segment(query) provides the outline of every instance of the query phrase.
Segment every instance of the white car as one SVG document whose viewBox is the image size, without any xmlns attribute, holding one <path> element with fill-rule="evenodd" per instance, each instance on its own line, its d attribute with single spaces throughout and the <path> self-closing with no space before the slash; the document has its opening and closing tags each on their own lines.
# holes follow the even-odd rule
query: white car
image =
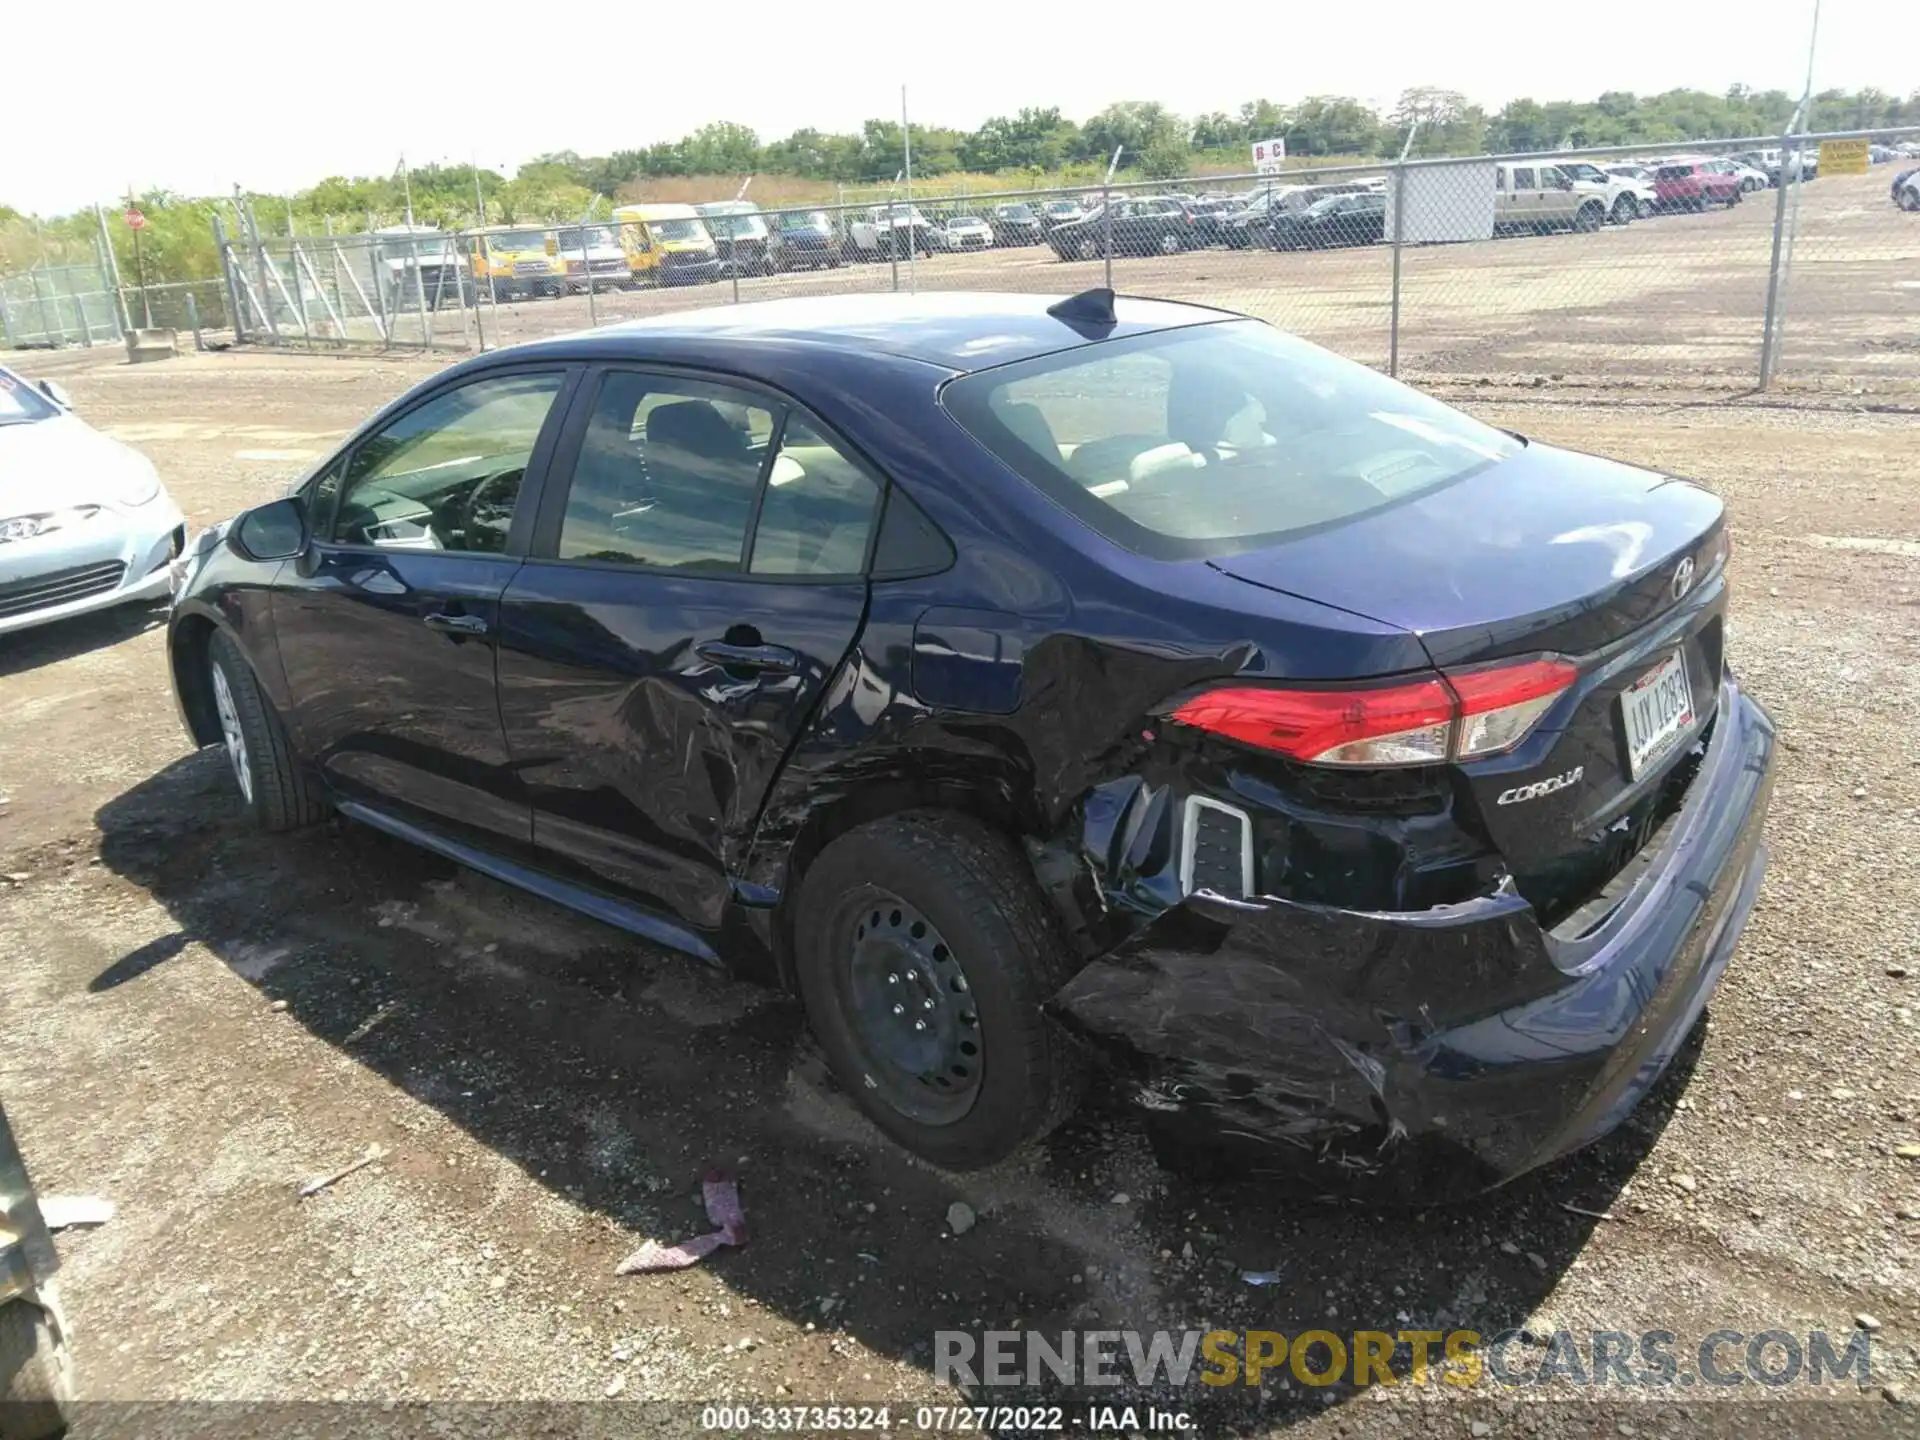
<svg viewBox="0 0 1920 1440">
<path fill-rule="evenodd" d="M 957 217 L 947 222 L 944 231 L 948 248 L 955 251 L 992 248 L 994 236 L 991 227 L 979 217 L 966 215 Z"/>
<path fill-rule="evenodd" d="M 1557 168 L 1576 181 L 1599 187 L 1605 196 L 1608 222 L 1623 225 L 1652 214 L 1655 206 L 1655 194 L 1651 180 L 1627 173 L 1632 167 L 1603 167 L 1580 161 L 1560 161 Z"/>
<path fill-rule="evenodd" d="M 153 601 L 169 595 L 171 561 L 182 551 L 185 539 L 183 516 L 162 485 L 152 464 L 138 452 L 100 433 L 73 414 L 65 393 L 51 381 L 36 386 L 0 367 L 0 634 L 134 601 Z"/>
</svg>

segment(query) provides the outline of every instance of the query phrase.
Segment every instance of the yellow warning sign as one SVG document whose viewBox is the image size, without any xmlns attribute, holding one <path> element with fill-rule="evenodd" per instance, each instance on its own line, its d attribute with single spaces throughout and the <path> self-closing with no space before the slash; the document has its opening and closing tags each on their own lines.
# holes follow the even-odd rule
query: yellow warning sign
<svg viewBox="0 0 1920 1440">
<path fill-rule="evenodd" d="M 1820 142 L 1818 156 L 1818 171 L 1822 177 L 1841 174 L 1866 174 L 1869 168 L 1869 141 L 1865 139 L 1843 139 Z"/>
</svg>

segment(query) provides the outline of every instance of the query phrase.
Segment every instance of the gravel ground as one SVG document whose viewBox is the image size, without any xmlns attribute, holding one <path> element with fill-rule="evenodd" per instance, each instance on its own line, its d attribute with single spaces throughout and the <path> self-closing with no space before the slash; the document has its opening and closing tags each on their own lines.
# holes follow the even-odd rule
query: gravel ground
<svg viewBox="0 0 1920 1440">
<path fill-rule="evenodd" d="M 1915 1422 L 1920 1362 L 1920 1163 L 1895 1151 L 1920 1139 L 1920 763 L 1910 719 L 1920 708 L 1920 495 L 1910 477 L 1920 422 L 1902 415 L 1728 405 L 1576 403 L 1462 386 L 1471 409 L 1523 432 L 1700 477 L 1728 499 L 1735 539 L 1731 658 L 1784 734 L 1766 887 L 1699 1041 L 1648 1105 L 1611 1139 L 1472 1205 L 1418 1214 L 1293 1205 L 1253 1182 L 1205 1185 L 1161 1172 L 1126 1114 L 1098 1103 L 1035 1155 L 976 1176 L 939 1174 L 883 1144 L 823 1078 L 795 1007 L 342 822 L 273 840 L 243 830 L 218 756 L 190 754 L 167 697 L 159 614 L 128 611 L 0 641 L 0 1012 L 8 1019 L 0 1091 L 43 1191 L 103 1193 L 121 1207 L 111 1225 L 60 1237 L 81 1378 L 93 1433 L 159 1434 L 248 1415 L 238 1434 L 327 1413 L 152 1409 L 159 1402 L 588 1400 L 955 1403 L 929 1366 L 936 1328 L 1076 1328 L 1673 1330 L 1687 1343 L 1716 1329 L 1852 1332 L 1860 1315 L 1875 1321 L 1873 1384 L 1835 1389 L 1734 1390 L 1583 1393 L 1565 1385 L 1469 1400 L 1443 1386 L 1192 1388 L 1175 1398 L 1208 1434 L 1299 1425 L 1308 1435 L 1681 1433 L 1884 1433 Z M 208 355 L 134 369 L 81 353 L 49 359 L 90 419 L 148 450 L 195 524 L 262 498 L 431 363 Z M 682 1275 L 615 1277 L 614 1264 L 642 1240 L 701 1231 L 697 1179 L 715 1161 L 738 1167 L 753 1240 Z M 699 1410 L 620 1406 L 618 1429 L 698 1430 Z M 378 1144 L 386 1157 L 304 1203 L 294 1187 Z M 438 1407 L 413 1414 L 445 1430 L 498 1413 Z M 979 1221 L 956 1237 L 946 1218 L 957 1200 Z"/>
</svg>

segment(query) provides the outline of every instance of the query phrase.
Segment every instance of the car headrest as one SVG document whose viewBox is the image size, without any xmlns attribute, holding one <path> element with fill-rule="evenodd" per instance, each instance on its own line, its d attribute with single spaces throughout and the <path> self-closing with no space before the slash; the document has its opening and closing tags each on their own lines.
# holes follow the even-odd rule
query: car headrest
<svg viewBox="0 0 1920 1440">
<path fill-rule="evenodd" d="M 670 446 L 697 456 L 719 459 L 739 458 L 745 454 L 745 438 L 741 431 L 723 417 L 713 403 L 701 399 L 657 406 L 646 418 L 646 437 L 649 448 Z"/>
</svg>

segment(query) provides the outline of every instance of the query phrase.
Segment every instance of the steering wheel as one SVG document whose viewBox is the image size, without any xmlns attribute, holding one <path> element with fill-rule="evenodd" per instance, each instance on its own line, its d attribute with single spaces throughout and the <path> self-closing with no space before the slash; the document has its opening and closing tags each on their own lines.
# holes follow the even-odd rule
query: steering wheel
<svg viewBox="0 0 1920 1440">
<path fill-rule="evenodd" d="M 458 504 L 450 527 L 462 542 L 460 548 L 471 551 L 497 552 L 504 549 L 507 532 L 511 524 L 525 467 L 517 467 L 484 477 L 475 484 Z M 493 540 L 491 544 L 476 543 L 483 533 Z"/>
</svg>

